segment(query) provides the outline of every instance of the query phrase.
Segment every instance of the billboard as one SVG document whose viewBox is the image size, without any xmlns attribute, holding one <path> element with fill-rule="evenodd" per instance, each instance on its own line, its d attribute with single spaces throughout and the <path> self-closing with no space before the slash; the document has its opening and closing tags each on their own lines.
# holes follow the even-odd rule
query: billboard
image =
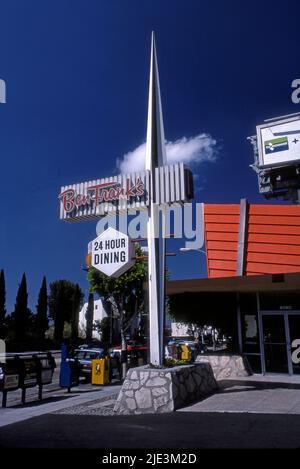
<svg viewBox="0 0 300 469">
<path fill-rule="evenodd" d="M 276 119 L 270 119 L 263 124 L 256 127 L 257 131 L 258 166 L 260 168 L 268 168 L 282 166 L 289 166 L 294 163 L 300 162 L 300 113 Z"/>
</svg>

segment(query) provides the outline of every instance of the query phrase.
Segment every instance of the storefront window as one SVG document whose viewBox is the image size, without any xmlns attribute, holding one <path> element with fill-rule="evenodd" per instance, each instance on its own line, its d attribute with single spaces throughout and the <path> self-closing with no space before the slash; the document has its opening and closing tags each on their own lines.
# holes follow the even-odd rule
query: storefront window
<svg viewBox="0 0 300 469">
<path fill-rule="evenodd" d="M 242 314 L 242 319 L 243 353 L 260 353 L 259 335 L 258 331 L 258 327 L 257 314 Z"/>
<path fill-rule="evenodd" d="M 255 293 L 249 293 L 245 294 L 240 294 L 240 309 L 241 317 L 242 337 L 243 353 L 247 358 L 253 373 L 261 373 L 261 367 L 260 348 L 259 335 L 257 311 L 257 302 Z"/>
<path fill-rule="evenodd" d="M 300 294 L 296 293 L 283 293 L 272 292 L 268 293 L 261 293 L 259 297 L 260 301 L 260 311 L 270 311 L 293 310 L 300 310 Z"/>
<path fill-rule="evenodd" d="M 245 315 L 244 316 L 244 341 L 246 348 L 252 347 L 253 348 L 257 344 L 259 339 L 258 335 L 258 331 L 257 318 L 256 314 L 251 315 L 247 314 Z M 258 351 L 253 349 L 250 351 Z M 251 350 L 246 350 L 249 351 Z"/>
</svg>

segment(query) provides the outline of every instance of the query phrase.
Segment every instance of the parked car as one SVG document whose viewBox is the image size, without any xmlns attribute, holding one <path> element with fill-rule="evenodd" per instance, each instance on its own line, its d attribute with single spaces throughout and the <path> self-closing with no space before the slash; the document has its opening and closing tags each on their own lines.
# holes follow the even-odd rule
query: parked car
<svg viewBox="0 0 300 469">
<path fill-rule="evenodd" d="M 104 348 L 94 348 L 90 349 L 82 348 L 75 350 L 73 358 L 77 360 L 79 365 L 79 376 L 85 377 L 87 380 L 91 380 L 92 364 L 92 360 L 97 359 L 104 359 Z"/>
<path fill-rule="evenodd" d="M 140 366 L 146 364 L 147 360 L 147 346 L 135 340 L 129 339 L 126 342 L 126 352 L 123 358 L 127 363 L 128 367 Z M 122 363 L 122 355 L 121 349 L 123 348 L 119 345 L 114 347 L 111 351 L 119 354 Z"/>
</svg>

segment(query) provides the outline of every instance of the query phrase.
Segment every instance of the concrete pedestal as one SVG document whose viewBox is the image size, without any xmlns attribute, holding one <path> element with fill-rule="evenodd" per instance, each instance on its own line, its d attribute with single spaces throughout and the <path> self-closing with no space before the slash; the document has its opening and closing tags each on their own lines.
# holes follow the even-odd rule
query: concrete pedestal
<svg viewBox="0 0 300 469">
<path fill-rule="evenodd" d="M 163 369 L 154 369 L 147 366 L 129 369 L 114 408 L 114 413 L 120 415 L 129 414 L 169 413 L 188 404 L 196 401 L 213 392 L 217 389 L 217 384 L 215 380 L 211 366 L 207 363 L 187 365 Z"/>
</svg>

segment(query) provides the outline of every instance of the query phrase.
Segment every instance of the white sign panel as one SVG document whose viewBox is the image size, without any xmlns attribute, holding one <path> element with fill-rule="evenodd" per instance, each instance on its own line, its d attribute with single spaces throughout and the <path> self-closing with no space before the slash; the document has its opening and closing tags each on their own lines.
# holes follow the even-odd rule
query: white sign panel
<svg viewBox="0 0 300 469">
<path fill-rule="evenodd" d="M 262 167 L 285 166 L 297 161 L 300 161 L 300 116 L 298 115 L 285 119 L 277 120 L 273 120 L 257 127 L 257 137 L 259 157 L 259 166 Z"/>
<path fill-rule="evenodd" d="M 91 265 L 104 274 L 111 277 L 118 277 L 130 268 L 134 263 L 134 248 L 133 244 L 128 236 L 110 227 L 92 241 Z"/>
</svg>

